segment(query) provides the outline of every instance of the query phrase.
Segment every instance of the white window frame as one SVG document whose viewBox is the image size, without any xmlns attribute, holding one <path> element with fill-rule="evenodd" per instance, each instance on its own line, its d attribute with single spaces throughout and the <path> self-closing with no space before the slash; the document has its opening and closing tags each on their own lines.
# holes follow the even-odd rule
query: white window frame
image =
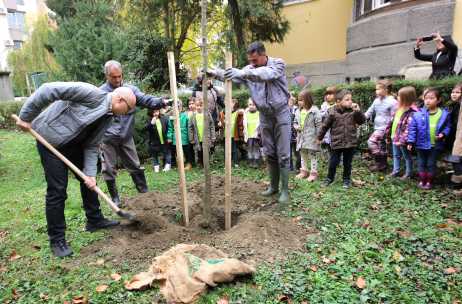
<svg viewBox="0 0 462 304">
<path fill-rule="evenodd" d="M 385 2 L 385 0 L 371 0 L 372 2 L 371 7 L 371 11 L 387 6 L 391 4 L 391 2 Z M 361 7 L 360 11 L 361 15 L 364 15 L 365 13 L 364 9 L 366 0 L 360 0 L 361 2 Z"/>
</svg>

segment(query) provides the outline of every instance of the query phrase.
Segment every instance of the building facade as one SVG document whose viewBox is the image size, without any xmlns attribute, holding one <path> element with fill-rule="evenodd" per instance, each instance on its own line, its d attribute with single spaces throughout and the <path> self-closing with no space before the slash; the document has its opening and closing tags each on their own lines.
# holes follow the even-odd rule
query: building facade
<svg viewBox="0 0 462 304">
<path fill-rule="evenodd" d="M 287 1 L 283 10 L 284 15 L 291 22 L 291 30 L 283 44 L 273 44 L 268 47 L 270 55 L 285 59 L 289 78 L 298 70 L 313 84 L 337 83 L 385 78 L 405 78 L 410 79 L 427 78 L 431 72 L 431 64 L 418 61 L 414 58 L 413 49 L 417 37 L 427 36 L 438 31 L 443 35 L 451 35 L 456 43 L 462 48 L 462 0 L 304 0 L 300 1 Z M 423 52 L 434 52 L 434 44 L 430 42 L 423 48 Z"/>
<path fill-rule="evenodd" d="M 13 92 L 11 86 L 11 82 L 9 78 L 9 70 L 7 62 L 8 53 L 12 50 L 20 48 L 27 39 L 31 29 L 27 25 L 33 24 L 38 15 L 47 13 L 48 9 L 45 4 L 44 0 L 0 0 L 0 100 L 11 100 L 13 97 Z"/>
</svg>

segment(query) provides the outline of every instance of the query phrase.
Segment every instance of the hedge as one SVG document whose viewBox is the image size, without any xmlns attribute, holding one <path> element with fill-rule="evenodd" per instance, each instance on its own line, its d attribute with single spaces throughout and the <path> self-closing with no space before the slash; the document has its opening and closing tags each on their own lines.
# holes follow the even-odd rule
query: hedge
<svg viewBox="0 0 462 304">
<path fill-rule="evenodd" d="M 440 89 L 446 105 L 450 98 L 450 94 L 454 86 L 458 83 L 462 82 L 462 77 L 452 77 L 441 80 L 424 80 L 420 81 L 398 80 L 393 82 L 393 92 L 395 93 L 401 88 L 405 86 L 414 86 L 419 96 L 426 87 L 436 87 Z M 343 84 L 336 87 L 343 88 L 351 90 L 353 95 L 353 100 L 359 104 L 364 112 L 372 102 L 375 96 L 375 82 L 360 82 L 351 84 Z M 140 158 L 144 160 L 149 157 L 147 142 L 147 135 L 144 129 L 145 124 L 147 120 L 147 111 L 141 109 L 136 112 L 135 136 L 134 136 Z M 14 121 L 10 118 L 11 114 L 19 112 L 23 102 L 11 101 L 13 102 L 0 102 L 0 128 L 14 128 Z M 250 96 L 248 90 L 243 88 L 233 90 L 233 97 L 238 100 L 241 107 L 245 107 Z M 315 103 L 319 106 L 322 102 L 324 93 L 326 86 L 319 86 L 310 89 L 315 99 Z M 185 109 L 187 108 L 188 95 L 179 96 Z M 297 90 L 290 91 L 295 95 L 298 93 Z M 157 96 L 164 94 L 153 94 Z"/>
</svg>

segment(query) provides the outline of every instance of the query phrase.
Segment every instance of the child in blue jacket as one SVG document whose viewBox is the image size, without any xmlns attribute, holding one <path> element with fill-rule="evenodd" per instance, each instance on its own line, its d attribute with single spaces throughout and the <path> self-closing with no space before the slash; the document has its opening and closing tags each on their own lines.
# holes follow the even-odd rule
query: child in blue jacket
<svg viewBox="0 0 462 304">
<path fill-rule="evenodd" d="M 420 112 L 414 113 L 414 118 L 409 125 L 408 144 L 408 151 L 415 147 L 417 151 L 417 155 L 419 182 L 419 188 L 428 190 L 432 188 L 432 182 L 436 172 L 436 164 L 437 158 L 442 152 L 445 146 L 444 141 L 450 134 L 450 116 L 447 110 L 439 106 L 441 102 L 441 95 L 438 89 L 430 88 L 424 92 L 424 106 Z"/>
</svg>

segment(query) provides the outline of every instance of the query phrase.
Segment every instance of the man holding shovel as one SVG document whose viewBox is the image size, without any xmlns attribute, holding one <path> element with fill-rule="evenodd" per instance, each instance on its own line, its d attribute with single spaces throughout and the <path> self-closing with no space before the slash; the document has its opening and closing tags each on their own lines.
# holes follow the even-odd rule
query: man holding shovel
<svg viewBox="0 0 462 304">
<path fill-rule="evenodd" d="M 104 160 L 102 167 L 102 174 L 106 183 L 112 199 L 117 205 L 121 204 L 116 184 L 116 168 L 118 156 L 120 158 L 124 167 L 128 170 L 139 193 L 144 193 L 148 191 L 144 171 L 141 167 L 133 137 L 133 133 L 135 121 L 135 115 L 136 109 L 131 109 L 129 112 L 122 115 L 114 115 L 114 118 L 103 139 L 102 149 Z M 99 88 L 106 92 L 111 92 L 120 87 L 127 87 L 131 89 L 136 97 L 136 106 L 141 106 L 155 110 L 164 107 L 166 104 L 163 99 L 142 93 L 137 87 L 123 83 L 123 78 L 122 67 L 120 63 L 114 60 L 110 60 L 104 64 L 104 70 L 107 82 Z"/>
<path fill-rule="evenodd" d="M 289 201 L 288 185 L 290 152 L 291 124 L 291 118 L 288 103 L 290 95 L 288 90 L 288 86 L 285 74 L 285 64 L 283 59 L 268 57 L 263 43 L 257 41 L 250 44 L 247 50 L 247 54 L 249 65 L 241 69 L 231 68 L 225 71 L 221 70 L 214 70 L 208 71 L 208 75 L 232 80 L 233 82 L 245 84 L 250 91 L 250 95 L 260 113 L 260 121 L 263 150 L 263 152 L 267 159 L 271 183 L 268 189 L 261 194 L 264 196 L 270 196 L 276 194 L 280 191 L 278 202 L 283 205 Z M 279 182 L 281 182 L 281 188 L 279 188 Z"/>
<path fill-rule="evenodd" d="M 87 219 L 86 230 L 90 232 L 117 225 L 118 221 L 109 220 L 104 217 L 101 211 L 97 193 L 92 191 L 96 186 L 97 163 L 100 143 L 107 128 L 111 123 L 113 115 L 120 115 L 131 111 L 135 106 L 135 96 L 129 88 L 120 88 L 111 93 L 105 92 L 90 84 L 74 82 L 58 82 L 44 84 L 31 96 L 27 99 L 20 112 L 17 124 L 23 131 L 28 131 L 32 128 L 87 175 L 85 179 L 80 179 L 80 189 L 84 208 Z M 67 198 L 68 168 L 62 161 L 38 141 L 37 146 L 47 182 L 46 207 L 46 217 L 51 250 L 56 257 L 63 257 L 71 255 L 72 251 L 65 239 L 65 232 L 66 226 L 64 213 L 65 203 Z"/>
</svg>

